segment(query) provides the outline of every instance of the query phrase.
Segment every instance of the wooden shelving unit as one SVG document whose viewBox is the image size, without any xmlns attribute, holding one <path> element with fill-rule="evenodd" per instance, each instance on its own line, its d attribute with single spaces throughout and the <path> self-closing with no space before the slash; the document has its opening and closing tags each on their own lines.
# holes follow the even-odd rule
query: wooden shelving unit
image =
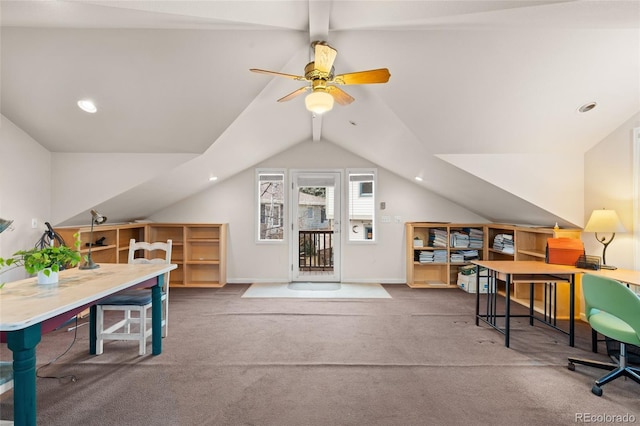
<svg viewBox="0 0 640 426">
<path fill-rule="evenodd" d="M 515 260 L 526 260 L 545 261 L 546 254 L 545 253 L 547 238 L 581 238 L 581 231 L 578 229 L 565 229 L 515 227 L 516 256 Z"/>
<path fill-rule="evenodd" d="M 581 229 L 561 229 L 519 226 L 507 224 L 464 224 L 417 222 L 406 223 L 406 248 L 407 286 L 414 288 L 456 288 L 458 268 L 469 263 L 465 262 L 451 262 L 451 254 L 461 249 L 452 246 L 450 239 L 453 232 L 470 228 L 482 229 L 484 237 L 482 248 L 478 249 L 480 259 L 493 260 L 531 260 L 544 262 L 547 238 L 581 238 Z M 569 284 L 558 282 L 556 286 L 556 304 L 549 308 L 557 308 L 556 315 L 557 319 L 568 319 Z M 512 300 L 525 306 L 529 307 L 529 284 L 525 282 L 512 284 Z M 444 262 L 422 263 L 418 260 L 416 252 L 446 250 L 446 258 Z M 497 234 L 506 234 L 513 238 L 513 253 L 495 249 L 494 240 Z M 447 237 L 446 247 L 433 247 L 429 242 L 429 235 L 432 229 L 441 229 Z M 544 285 L 536 285 L 534 289 L 534 310 L 544 312 Z M 575 306 L 580 306 L 581 288 L 579 278 L 575 285 Z M 504 294 L 506 284 L 498 279 L 498 291 Z M 413 240 L 417 237 L 423 243 L 415 247 Z M 575 315 L 579 315 L 579 308 Z"/>
<path fill-rule="evenodd" d="M 581 238 L 581 229 L 559 229 L 540 227 L 528 227 L 508 225 L 493 225 L 487 225 L 489 238 L 488 244 L 492 244 L 493 238 L 497 233 L 510 233 L 514 238 L 514 245 L 515 249 L 513 255 L 507 255 L 488 248 L 489 255 L 488 259 L 495 260 L 508 260 L 537 261 L 544 262 L 546 258 L 546 246 L 548 238 Z M 555 291 L 556 303 L 549 302 L 548 310 L 555 310 L 557 319 L 567 319 L 569 315 L 568 303 L 569 297 L 569 283 L 557 282 Z M 512 300 L 520 304 L 529 307 L 530 301 L 529 284 L 523 281 L 512 284 Z M 534 286 L 534 310 L 540 313 L 544 312 L 544 285 L 539 284 Z M 575 306 L 580 306 L 581 288 L 579 277 L 575 285 Z M 499 292 L 505 294 L 504 282 L 498 281 Z M 578 318 L 580 309 L 576 309 L 576 316 Z M 553 278 L 548 281 L 553 283 Z"/>
<path fill-rule="evenodd" d="M 421 222 L 412 222 L 406 224 L 407 285 L 413 288 L 457 288 L 457 281 L 458 267 L 468 264 L 468 262 L 451 262 L 451 254 L 465 250 L 471 250 L 474 248 L 464 247 L 454 247 L 451 243 L 451 235 L 455 232 L 464 232 L 467 227 L 482 230 L 484 236 L 484 225 L 470 224 L 431 223 Z M 445 253 L 444 261 L 430 262 L 423 262 L 419 260 L 421 251 L 426 253 L 440 251 Z M 444 243 L 434 245 L 431 236 L 435 230 L 444 236 Z M 480 260 L 483 258 L 486 241 L 483 236 L 482 247 L 477 248 Z M 415 242 L 415 238 L 419 239 L 422 243 Z"/>
<path fill-rule="evenodd" d="M 172 262 L 178 265 L 177 269 L 171 272 L 170 283 L 171 287 L 223 287 L 226 283 L 226 246 L 227 224 L 145 223 L 138 224 L 94 225 L 93 237 L 92 258 L 95 263 L 126 263 L 128 259 L 129 242 L 132 238 L 138 241 L 163 241 L 172 240 Z M 81 254 L 86 255 L 89 249 L 87 245 L 90 240 L 91 226 L 82 226 L 78 227 L 59 227 L 54 230 L 60 234 L 68 246 L 72 246 L 77 232 L 81 241 Z M 102 246 L 94 243 L 104 237 Z"/>
<path fill-rule="evenodd" d="M 486 225 L 485 228 L 487 237 L 486 242 L 486 255 L 485 259 L 490 260 L 515 260 L 515 253 L 509 253 L 494 249 L 494 241 L 497 235 L 502 234 L 511 235 L 514 239 L 514 246 L 515 244 L 515 227 L 510 225 L 491 224 L 493 225 Z"/>
<path fill-rule="evenodd" d="M 191 287 L 223 287 L 226 283 L 226 224 L 155 224 L 148 224 L 147 240 L 151 241 L 172 239 L 173 247 L 172 262 L 178 264 L 178 269 L 172 272 L 170 284 L 174 286 Z"/>
<path fill-rule="evenodd" d="M 93 238 L 91 238 L 91 226 L 67 227 L 58 227 L 54 229 L 64 240 L 67 246 L 72 247 L 77 233 L 81 242 L 80 251 L 83 256 L 87 255 L 89 251 L 88 244 L 93 240 L 93 246 L 91 249 L 91 254 L 92 258 L 95 263 L 126 263 L 128 254 L 129 244 L 129 240 L 133 238 L 139 241 L 144 240 L 145 232 L 145 224 L 116 224 L 112 225 L 95 225 L 93 231 Z M 102 241 L 101 245 L 96 245 L 96 241 Z"/>
</svg>

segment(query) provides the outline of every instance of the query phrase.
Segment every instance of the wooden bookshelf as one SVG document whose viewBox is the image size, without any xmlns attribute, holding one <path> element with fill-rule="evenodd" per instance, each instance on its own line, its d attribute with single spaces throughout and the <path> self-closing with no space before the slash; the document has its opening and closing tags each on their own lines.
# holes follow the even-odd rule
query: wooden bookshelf
<svg viewBox="0 0 640 426">
<path fill-rule="evenodd" d="M 93 236 L 91 236 L 91 226 L 65 227 L 58 227 L 54 229 L 64 240 L 67 246 L 72 247 L 77 235 L 81 242 L 80 249 L 80 253 L 84 256 L 88 255 L 89 251 L 89 243 L 93 242 L 91 249 L 91 254 L 92 260 L 96 263 L 127 263 L 127 259 L 129 246 L 129 240 L 133 238 L 139 241 L 143 241 L 145 234 L 145 224 L 114 224 L 112 225 L 95 225 L 93 229 Z M 95 242 L 102 241 L 99 245 Z"/>
<path fill-rule="evenodd" d="M 531 260 L 544 262 L 547 238 L 581 238 L 581 229 L 561 229 L 520 226 L 508 224 L 463 224 L 423 222 L 411 222 L 406 224 L 406 278 L 408 286 L 414 288 L 457 288 L 457 275 L 460 266 L 467 265 L 469 262 L 451 262 L 451 254 L 466 248 L 453 247 L 450 240 L 452 233 L 470 228 L 476 228 L 483 230 L 483 242 L 479 252 L 479 259 L 494 260 Z M 556 286 L 556 302 L 551 308 L 557 308 L 557 318 L 562 319 L 568 316 L 569 283 L 557 281 Z M 529 307 L 529 283 L 518 281 L 512 285 L 513 301 Z M 446 250 L 446 259 L 442 262 L 419 262 L 416 252 Z M 513 253 L 494 248 L 494 240 L 497 234 L 507 234 L 513 239 Z M 544 312 L 544 284 L 536 284 L 534 288 L 534 310 Z M 440 229 L 446 236 L 446 247 L 433 247 L 429 241 L 429 235 L 433 229 Z M 581 288 L 579 278 L 576 284 L 576 306 L 580 306 Z M 505 290 L 505 282 L 497 280 L 498 292 L 504 294 Z M 423 243 L 417 245 L 414 241 L 415 237 Z M 576 315 L 580 314 L 578 309 Z"/>
<path fill-rule="evenodd" d="M 451 262 L 451 255 L 466 250 L 478 250 L 479 259 L 483 259 L 485 246 L 484 231 L 484 225 L 474 224 L 457 224 L 421 222 L 406 223 L 406 247 L 407 285 L 413 288 L 457 288 L 457 280 L 458 268 L 469 263 L 464 261 L 458 262 Z M 463 232 L 468 228 L 474 228 L 483 231 L 483 239 L 480 247 L 476 249 L 468 247 L 455 247 L 451 242 L 452 233 Z M 437 252 L 445 254 L 443 261 L 429 262 L 420 261 L 420 253 Z M 445 238 L 439 239 L 438 244 L 434 244 L 433 237 L 435 231 Z"/>
<path fill-rule="evenodd" d="M 547 238 L 581 238 L 581 229 L 559 229 L 543 227 L 532 227 L 508 225 L 487 225 L 489 238 L 488 244 L 492 244 L 492 237 L 499 233 L 508 233 L 514 236 L 514 255 L 507 255 L 488 248 L 489 260 L 516 260 L 545 262 Z M 552 310 L 555 314 L 557 319 L 567 319 L 569 315 L 569 283 L 551 278 L 547 281 L 556 286 L 555 293 L 555 304 L 552 300 L 547 307 L 547 311 Z M 512 300 L 522 305 L 529 307 L 530 302 L 529 283 L 525 279 L 514 282 L 511 289 Z M 539 283 L 534 286 L 534 310 L 540 313 L 545 312 L 545 283 Z M 577 276 L 575 286 L 575 306 L 580 306 L 581 292 L 580 278 Z M 504 294 L 505 290 L 505 284 L 502 280 L 497 282 L 499 293 Z M 576 317 L 580 310 L 576 309 Z"/>
<path fill-rule="evenodd" d="M 172 272 L 170 283 L 172 287 L 223 287 L 226 283 L 226 224 L 148 224 L 147 233 L 148 241 L 173 240 L 173 249 L 172 262 L 178 264 L 178 269 Z"/>
<path fill-rule="evenodd" d="M 83 256 L 88 254 L 89 249 L 88 244 L 92 239 L 94 243 L 91 252 L 94 263 L 126 263 L 128 259 L 129 241 L 132 239 L 151 242 L 172 240 L 172 262 L 178 265 L 177 269 L 171 272 L 170 287 L 223 287 L 226 283 L 226 247 L 227 225 L 223 224 L 150 223 L 95 225 L 91 239 L 91 226 L 59 227 L 54 229 L 65 241 L 66 245 L 72 246 L 77 233 L 81 242 L 80 252 Z M 102 241 L 101 245 L 94 244 L 98 239 Z"/>
</svg>

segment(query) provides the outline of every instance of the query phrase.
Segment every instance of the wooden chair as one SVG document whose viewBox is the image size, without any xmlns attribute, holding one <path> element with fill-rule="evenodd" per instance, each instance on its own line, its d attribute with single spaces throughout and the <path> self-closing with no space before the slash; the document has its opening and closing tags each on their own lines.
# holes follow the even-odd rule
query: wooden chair
<svg viewBox="0 0 640 426">
<path fill-rule="evenodd" d="M 152 334 L 150 309 L 152 305 L 151 289 L 134 289 L 120 292 L 108 297 L 97 304 L 96 317 L 96 354 L 103 354 L 104 340 L 137 340 L 139 344 L 139 355 L 146 355 L 146 341 Z M 143 242 L 137 242 L 131 238 L 129 248 L 128 263 L 132 264 L 149 263 L 171 263 L 172 241 L 151 243 Z M 162 292 L 162 337 L 166 337 L 168 333 L 169 278 L 169 272 L 165 276 Z M 105 328 L 105 311 L 121 311 L 125 317 L 114 324 Z M 142 253 L 143 257 L 135 257 Z"/>
</svg>

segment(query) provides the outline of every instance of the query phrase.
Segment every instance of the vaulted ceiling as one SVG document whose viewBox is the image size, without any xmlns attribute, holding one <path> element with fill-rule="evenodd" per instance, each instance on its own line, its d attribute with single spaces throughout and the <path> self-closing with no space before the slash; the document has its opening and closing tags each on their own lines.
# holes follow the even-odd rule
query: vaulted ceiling
<svg viewBox="0 0 640 426">
<path fill-rule="evenodd" d="M 410 180 L 419 175 L 425 178 L 421 185 L 493 221 L 575 224 L 577 220 L 533 201 L 531 196 L 496 184 L 455 165 L 460 156 L 570 156 L 579 157 L 640 110 L 640 3 L 635 1 L 567 1 L 561 0 L 441 1 L 29 1 L 1 1 L 1 113 L 53 153 L 120 153 L 182 155 L 189 160 L 160 176 L 98 202 L 121 214 L 113 221 L 143 217 L 207 187 L 204 179 L 213 173 L 222 180 L 296 144 L 313 140 L 333 143 Z M 310 42 L 323 39 L 337 49 L 336 74 L 385 67 L 392 73 L 388 84 L 343 86 L 356 102 L 316 117 L 304 109 L 303 96 L 282 104 L 275 101 L 302 86 L 301 82 L 251 73 L 249 67 L 300 75 L 311 58 Z M 100 110 L 92 115 L 80 111 L 75 104 L 81 98 L 92 98 Z M 60 223 L 86 222 L 86 213 L 77 211 L 58 218 Z M 578 106 L 595 100 L 599 107 L 586 114 L 577 113 Z"/>
</svg>

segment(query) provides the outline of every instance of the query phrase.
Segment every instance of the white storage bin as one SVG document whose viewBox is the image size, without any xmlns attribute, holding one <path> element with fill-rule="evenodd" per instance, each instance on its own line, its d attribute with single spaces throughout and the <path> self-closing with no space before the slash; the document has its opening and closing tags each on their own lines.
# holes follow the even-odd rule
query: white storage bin
<svg viewBox="0 0 640 426">
<path fill-rule="evenodd" d="M 461 289 L 470 293 L 476 293 L 476 274 L 466 275 L 459 273 L 458 278 L 457 284 Z M 488 277 L 480 276 L 480 293 L 488 293 Z"/>
</svg>

